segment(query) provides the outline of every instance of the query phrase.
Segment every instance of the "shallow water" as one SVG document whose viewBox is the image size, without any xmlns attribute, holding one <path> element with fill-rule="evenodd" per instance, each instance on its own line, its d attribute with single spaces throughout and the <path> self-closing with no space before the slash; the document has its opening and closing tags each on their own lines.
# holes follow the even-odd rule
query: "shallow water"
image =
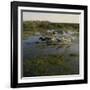
<svg viewBox="0 0 90 90">
<path fill-rule="evenodd" d="M 46 42 L 40 41 L 39 38 L 41 36 L 32 36 L 26 39 L 27 40 L 22 40 L 23 47 L 22 45 L 23 51 L 23 62 L 26 62 L 24 61 L 29 60 L 33 58 L 37 58 L 39 55 L 39 57 L 41 56 L 45 57 L 43 56 L 54 55 L 60 55 L 64 56 L 65 66 L 66 64 L 67 68 L 70 68 L 72 74 L 76 74 L 79 73 L 79 42 L 78 37 L 74 40 L 70 46 L 66 48 L 67 47 L 58 47 L 58 45 L 52 45 L 54 46 L 50 45 L 47 45 Z M 63 70 L 63 67 L 59 68 L 56 67 L 56 69 L 54 66 L 53 71 L 55 70 L 55 72 L 57 71 L 58 73 L 58 69 L 60 72 L 60 69 L 62 73 L 66 71 Z M 25 75 L 23 76 L 28 76 L 26 75 Z"/>
<path fill-rule="evenodd" d="M 76 54 L 80 53 L 79 52 L 79 45 L 78 38 L 71 43 L 73 44 L 69 45 L 71 46 L 67 48 L 61 47 L 59 49 L 58 45 L 51 46 L 46 44 L 46 43 L 39 40 L 39 37 L 41 36 L 32 36 L 27 39 L 22 41 L 23 45 L 23 60 L 29 59 L 37 56 L 43 55 L 47 55 L 51 54 L 49 55 L 54 54 L 54 55 L 57 54 L 65 54 L 66 55 L 71 53 Z"/>
</svg>

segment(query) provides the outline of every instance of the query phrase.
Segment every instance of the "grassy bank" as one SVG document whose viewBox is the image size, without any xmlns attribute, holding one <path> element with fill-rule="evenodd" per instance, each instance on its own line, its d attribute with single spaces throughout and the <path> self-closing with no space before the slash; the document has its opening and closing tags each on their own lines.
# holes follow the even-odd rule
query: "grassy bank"
<svg viewBox="0 0 90 90">
<path fill-rule="evenodd" d="M 47 21 L 24 21 L 23 24 L 23 38 L 25 38 L 31 35 L 34 35 L 36 32 L 45 33 L 48 29 L 51 30 L 53 29 L 59 31 L 69 31 L 67 30 L 71 31 L 75 31 L 79 32 L 79 24 L 67 23 L 54 23 Z"/>
<path fill-rule="evenodd" d="M 42 56 L 28 60 L 24 60 L 23 63 L 23 68 L 24 66 L 23 71 L 23 76 L 25 77 L 36 76 L 40 76 L 55 75 L 64 75 L 73 74 L 77 74 L 78 72 L 79 71 L 75 72 L 74 72 L 72 67 L 70 66 L 73 66 L 69 64 L 71 64 L 71 60 L 70 59 L 66 61 L 64 56 L 62 55 L 50 55 L 46 56 Z M 70 54 L 70 56 L 76 58 L 74 57 L 78 57 L 78 55 Z"/>
</svg>

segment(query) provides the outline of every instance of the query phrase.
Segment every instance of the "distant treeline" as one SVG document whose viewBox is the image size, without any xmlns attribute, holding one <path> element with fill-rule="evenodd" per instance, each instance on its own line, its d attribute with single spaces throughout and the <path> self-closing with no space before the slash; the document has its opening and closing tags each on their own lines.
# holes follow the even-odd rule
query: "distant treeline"
<svg viewBox="0 0 90 90">
<path fill-rule="evenodd" d="M 61 31 L 59 30 L 69 31 L 67 30 L 75 31 L 79 32 L 79 24 L 67 23 L 54 23 L 47 21 L 24 21 L 23 24 L 23 33 L 24 35 L 23 36 L 33 35 L 35 32 L 42 32 L 42 33 L 47 31 L 48 30 L 53 30 L 51 29 L 57 30 Z"/>
<path fill-rule="evenodd" d="M 71 30 L 75 30 L 79 31 L 79 24 L 67 23 L 54 23 L 47 21 L 24 21 L 23 24 L 23 30 L 26 31 L 41 31 L 42 32 L 44 30 L 49 30 L 47 29 L 52 30 L 50 29 L 59 30 L 69 30 L 67 29 Z"/>
</svg>

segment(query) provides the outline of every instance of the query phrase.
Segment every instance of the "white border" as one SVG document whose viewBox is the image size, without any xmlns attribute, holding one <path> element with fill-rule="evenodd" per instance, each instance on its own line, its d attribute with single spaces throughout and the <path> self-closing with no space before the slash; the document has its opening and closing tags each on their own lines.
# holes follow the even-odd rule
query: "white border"
<svg viewBox="0 0 90 90">
<path fill-rule="evenodd" d="M 69 80 L 78 80 L 82 79 L 83 81 L 84 77 L 84 56 L 83 58 L 84 54 L 84 43 L 83 45 L 84 41 L 84 11 L 83 10 L 79 10 L 67 9 L 58 9 L 52 8 L 54 9 L 50 8 L 43 8 L 29 7 L 18 7 L 18 83 L 29 83 L 38 82 L 53 81 L 62 81 L 66 80 L 64 81 Z M 80 39 L 79 50 L 80 48 L 79 52 L 80 51 L 79 55 L 81 56 L 79 58 L 80 62 L 79 60 L 80 66 L 80 74 L 78 75 L 67 75 L 53 76 L 46 76 L 32 77 L 27 77 L 21 78 L 21 10 L 37 10 L 41 11 L 39 10 L 44 11 L 57 11 L 61 12 L 59 11 L 63 12 L 61 11 L 68 12 L 80 12 L 81 13 L 80 16 L 80 34 L 79 41 Z"/>
</svg>

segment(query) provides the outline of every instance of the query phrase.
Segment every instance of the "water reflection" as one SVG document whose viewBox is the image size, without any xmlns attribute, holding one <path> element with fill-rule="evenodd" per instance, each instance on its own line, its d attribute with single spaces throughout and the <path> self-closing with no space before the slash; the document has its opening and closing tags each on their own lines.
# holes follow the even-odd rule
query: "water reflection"
<svg viewBox="0 0 90 90">
<path fill-rule="evenodd" d="M 65 52 L 65 54 L 68 53 L 66 54 L 73 53 L 78 54 L 79 50 L 79 47 L 78 44 L 79 46 L 78 37 L 73 36 L 76 38 L 71 42 L 73 43 L 65 44 L 63 43 L 65 42 L 61 42 L 55 41 L 56 42 L 48 41 L 44 41 L 40 40 L 40 37 L 42 36 L 30 36 L 28 39 L 24 40 L 23 41 L 23 57 L 24 59 L 28 59 L 34 57 L 38 55 L 42 55 L 55 54 L 61 54 Z"/>
<path fill-rule="evenodd" d="M 75 74 L 79 73 L 79 37 L 77 35 L 73 35 L 72 39 L 70 40 L 72 41 L 65 41 L 70 39 L 62 38 L 59 42 L 57 39 L 54 41 L 50 39 L 51 40 L 47 39 L 49 40 L 43 40 L 39 39 L 43 36 L 41 35 L 33 35 L 35 36 L 31 36 L 24 40 L 22 40 L 23 46 L 23 59 L 26 64 L 25 60 L 26 61 L 27 60 L 31 60 L 38 57 L 48 57 L 50 55 L 55 55 L 53 56 L 57 55 L 57 56 L 59 55 L 61 59 L 63 55 L 63 58 L 64 60 L 62 65 L 60 67 L 60 65 L 56 68 L 55 68 L 56 66 L 53 67 L 53 72 L 50 71 L 52 71 L 50 66 L 50 68 L 47 69 L 50 70 L 46 72 L 45 70 L 45 73 L 49 72 L 47 73 L 50 74 L 48 73 L 52 74 L 51 73 L 68 74 L 70 73 Z M 32 75 L 31 75 L 31 71 L 30 73 L 29 71 L 30 74 L 29 75 L 25 73 L 26 76 L 35 75 L 34 74 L 35 71 L 34 70 Z M 64 71 L 67 69 L 68 69 L 68 71 Z M 37 76 L 38 74 L 39 73 L 35 74 Z M 67 35 L 64 36 L 68 37 Z M 34 65 L 33 68 L 35 69 Z M 57 71 L 58 69 L 59 71 L 59 72 Z M 62 66 L 63 65 L 65 66 Z"/>
</svg>

